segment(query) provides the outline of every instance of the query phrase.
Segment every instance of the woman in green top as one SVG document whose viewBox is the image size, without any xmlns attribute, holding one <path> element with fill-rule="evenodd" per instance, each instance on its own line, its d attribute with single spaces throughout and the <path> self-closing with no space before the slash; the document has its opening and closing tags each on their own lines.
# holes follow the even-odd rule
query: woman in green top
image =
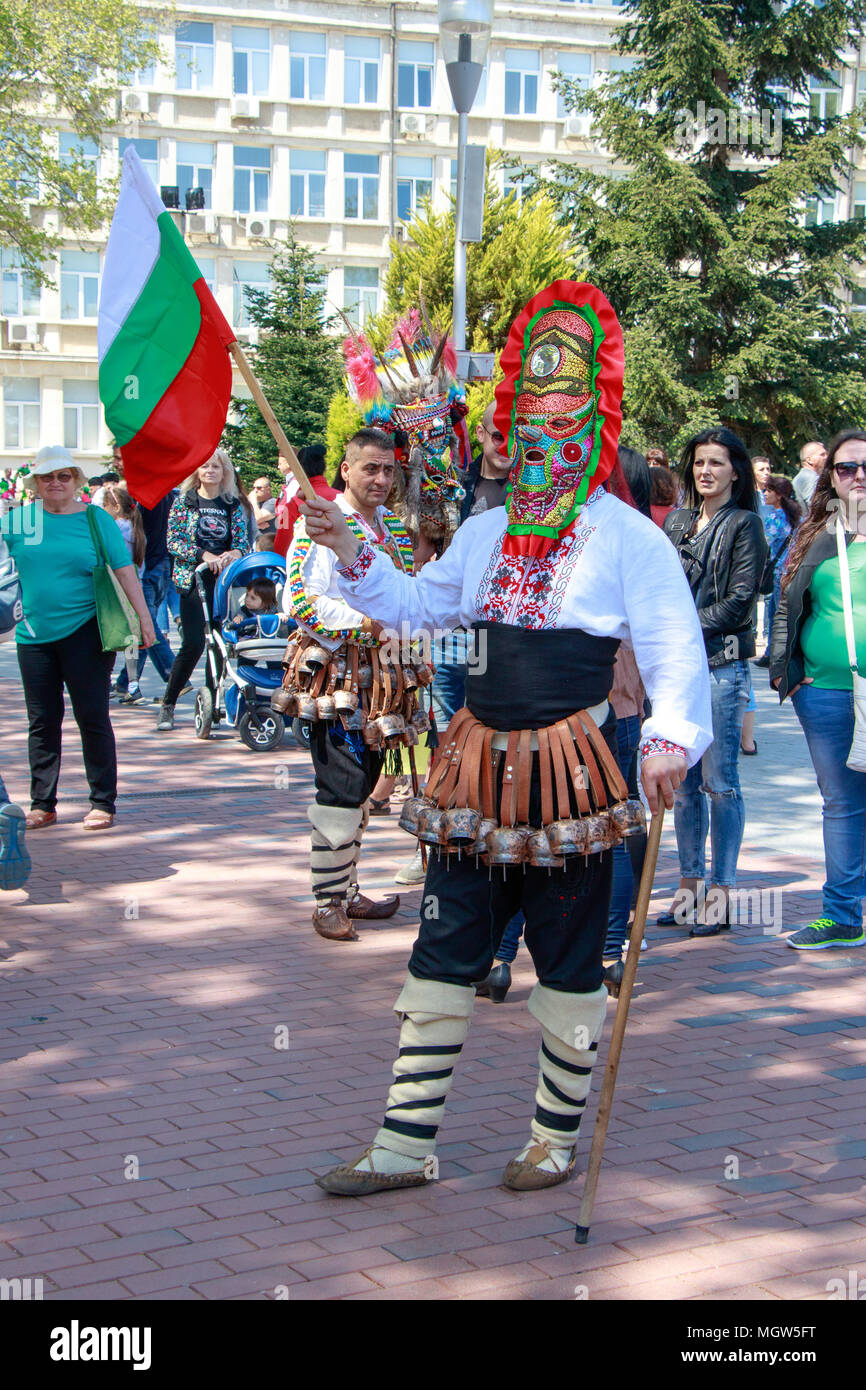
<svg viewBox="0 0 866 1390">
<path fill-rule="evenodd" d="M 117 785 L 116 747 L 109 717 L 109 675 L 115 654 L 103 652 L 96 617 L 93 572 L 99 562 L 87 518 L 87 506 L 77 496 L 87 479 L 70 454 L 58 445 L 39 450 L 29 474 L 38 497 L 0 520 L 0 531 L 17 565 L 21 582 L 24 617 L 16 629 L 17 652 L 29 720 L 28 750 L 31 770 L 31 810 L 26 819 L 28 828 L 37 829 L 55 823 L 65 685 L 80 732 L 92 808 L 82 824 L 94 831 L 113 825 Z M 156 638 L 140 584 L 123 536 L 113 519 L 100 508 L 92 509 L 110 565 L 141 621 L 143 646 L 151 646 Z"/>
<path fill-rule="evenodd" d="M 846 643 L 835 519 L 838 514 L 845 526 L 859 671 L 866 669 L 866 430 L 844 430 L 831 443 L 806 518 L 791 549 L 772 632 L 770 676 L 782 699 L 790 695 L 806 737 L 823 800 L 823 830 L 826 870 L 821 918 L 789 936 L 788 945 L 805 950 L 864 945 L 862 902 L 866 889 L 866 775 L 846 767 L 854 729 L 852 678 Z"/>
</svg>

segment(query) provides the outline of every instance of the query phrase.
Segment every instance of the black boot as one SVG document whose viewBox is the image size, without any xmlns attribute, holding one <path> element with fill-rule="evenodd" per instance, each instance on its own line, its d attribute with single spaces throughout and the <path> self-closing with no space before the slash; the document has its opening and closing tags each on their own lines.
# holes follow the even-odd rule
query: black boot
<svg viewBox="0 0 866 1390">
<path fill-rule="evenodd" d="M 485 980 L 476 986 L 476 995 L 482 997 L 488 997 L 494 1002 L 499 1003 L 504 1002 L 508 991 L 511 985 L 511 976 L 510 965 L 503 961 L 495 961 L 493 966 Z"/>
<path fill-rule="evenodd" d="M 612 998 L 619 998 L 621 984 L 624 974 L 624 963 L 621 958 L 604 966 L 603 983 Z"/>
</svg>

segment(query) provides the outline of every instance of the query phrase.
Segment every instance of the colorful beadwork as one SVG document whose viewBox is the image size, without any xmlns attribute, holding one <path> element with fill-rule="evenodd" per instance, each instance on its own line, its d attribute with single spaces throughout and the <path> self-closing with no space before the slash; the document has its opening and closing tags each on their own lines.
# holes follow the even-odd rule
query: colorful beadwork
<svg viewBox="0 0 866 1390">
<path fill-rule="evenodd" d="M 641 744 L 640 751 L 642 759 L 658 755 L 671 755 L 680 757 L 686 760 L 687 756 L 685 749 L 671 741 L 656 737 L 647 740 Z"/>
<path fill-rule="evenodd" d="M 304 586 L 303 567 L 313 543 L 302 520 L 297 524 L 294 544 L 288 576 L 292 614 L 298 622 L 311 631 L 326 638 L 352 642 L 362 646 L 378 646 L 378 639 L 359 628 L 333 630 L 326 627 L 317 617 L 314 599 L 307 594 Z M 393 551 L 395 545 L 400 567 L 410 575 L 413 571 L 412 542 L 400 520 L 387 509 L 383 515 L 385 535 L 381 541 L 373 536 L 361 519 L 352 514 L 345 514 L 345 519 L 351 531 L 368 548 L 373 546 L 386 554 L 396 563 Z"/>
</svg>

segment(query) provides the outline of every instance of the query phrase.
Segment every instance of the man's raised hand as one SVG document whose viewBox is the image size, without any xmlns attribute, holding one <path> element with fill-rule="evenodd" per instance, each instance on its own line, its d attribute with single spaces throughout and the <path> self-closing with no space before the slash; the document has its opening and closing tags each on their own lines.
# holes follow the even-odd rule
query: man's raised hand
<svg viewBox="0 0 866 1390">
<path fill-rule="evenodd" d="M 337 503 L 328 499 L 318 499 L 314 501 L 299 500 L 299 509 L 305 520 L 308 535 L 316 543 L 324 545 L 334 551 L 342 565 L 349 565 L 356 557 L 360 548 L 358 539 L 351 532 Z"/>
</svg>

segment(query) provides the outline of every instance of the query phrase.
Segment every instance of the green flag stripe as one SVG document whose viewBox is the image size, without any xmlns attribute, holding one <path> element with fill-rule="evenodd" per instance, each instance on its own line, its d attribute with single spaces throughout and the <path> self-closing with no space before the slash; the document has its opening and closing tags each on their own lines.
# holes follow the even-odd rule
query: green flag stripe
<svg viewBox="0 0 866 1390">
<path fill-rule="evenodd" d="M 100 366 L 100 395 L 104 405 L 107 423 L 121 447 L 137 433 L 182 370 L 198 334 L 201 321 L 200 303 L 193 285 L 202 275 L 168 212 L 159 215 L 160 254 L 137 299 Z"/>
</svg>

